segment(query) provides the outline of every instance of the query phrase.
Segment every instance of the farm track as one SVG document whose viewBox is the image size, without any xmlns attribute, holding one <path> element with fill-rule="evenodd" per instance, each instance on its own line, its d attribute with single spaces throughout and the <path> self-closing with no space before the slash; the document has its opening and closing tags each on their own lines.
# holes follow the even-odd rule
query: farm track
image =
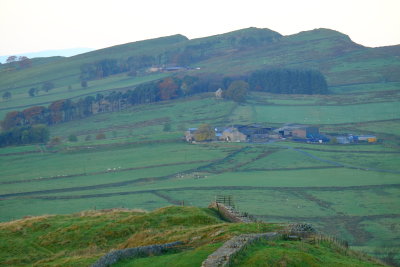
<svg viewBox="0 0 400 267">
<path fill-rule="evenodd" d="M 249 191 L 254 190 L 263 191 L 261 190 L 270 191 L 295 192 L 312 191 L 332 191 L 355 190 L 369 190 L 389 188 L 400 188 L 400 184 L 388 184 L 384 185 L 375 185 L 353 186 L 340 187 L 336 186 L 318 187 L 267 187 L 245 186 L 217 186 L 183 187 L 179 188 L 157 189 L 131 191 L 107 193 L 90 194 L 82 195 L 49 196 L 39 194 L 79 191 L 79 187 L 73 189 L 75 190 L 63 191 L 59 191 L 63 189 L 58 189 L 39 191 L 26 192 L 4 195 L 0 195 L 0 200 L 2 199 L 14 197 L 28 197 L 38 199 L 45 199 L 49 200 L 66 199 L 94 198 L 109 197 L 123 195 L 130 195 L 148 193 L 161 192 L 190 191 L 228 190 Z M 90 188 L 84 187 L 83 190 L 100 189 L 98 188 Z M 38 196 L 31 196 L 33 195 L 40 195 Z M 105 186 L 100 188 L 106 188 Z"/>
<path fill-rule="evenodd" d="M 123 172 L 137 170 L 155 168 L 162 167 L 175 166 L 191 164 L 200 163 L 210 162 L 210 160 L 200 160 L 202 161 L 197 161 L 183 162 L 164 164 L 139 167 L 126 168 L 122 169 L 116 169 L 87 173 L 80 173 L 67 175 L 57 176 L 38 178 L 23 180 L 14 181 L 0 182 L 0 186 L 2 184 L 12 184 L 21 183 L 38 182 L 43 181 L 60 179 L 77 177 L 84 176 L 93 176 L 102 174 Z"/>
</svg>

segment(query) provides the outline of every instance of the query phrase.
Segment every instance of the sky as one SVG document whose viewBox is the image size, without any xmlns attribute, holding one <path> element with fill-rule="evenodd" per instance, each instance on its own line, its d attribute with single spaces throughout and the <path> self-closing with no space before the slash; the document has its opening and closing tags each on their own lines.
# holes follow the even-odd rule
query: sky
<svg viewBox="0 0 400 267">
<path fill-rule="evenodd" d="M 0 0 L 0 55 L 10 55 L 49 50 L 85 47 L 97 49 L 130 42 L 182 33 L 190 39 L 223 33 L 249 27 L 268 28 L 284 35 L 288 35 L 317 28 L 329 28 L 347 34 L 354 42 L 371 47 L 383 46 L 400 44 L 400 0 L 237 0 L 95 0 Z"/>
</svg>

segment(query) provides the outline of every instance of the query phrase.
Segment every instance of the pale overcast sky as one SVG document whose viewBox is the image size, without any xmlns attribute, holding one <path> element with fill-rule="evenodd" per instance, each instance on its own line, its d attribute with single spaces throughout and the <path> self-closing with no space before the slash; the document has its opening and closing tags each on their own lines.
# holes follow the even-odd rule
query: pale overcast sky
<svg viewBox="0 0 400 267">
<path fill-rule="evenodd" d="M 0 0 L 0 55 L 8 55 L 54 49 L 62 49 L 80 47 L 101 48 L 119 44 L 180 33 L 191 39 L 227 32 L 248 27 L 268 28 L 285 35 L 318 28 L 330 28 L 349 35 L 353 41 L 366 46 L 380 46 L 400 44 L 400 0 L 239 0 L 199 0 L 195 1 L 185 0 Z"/>
</svg>

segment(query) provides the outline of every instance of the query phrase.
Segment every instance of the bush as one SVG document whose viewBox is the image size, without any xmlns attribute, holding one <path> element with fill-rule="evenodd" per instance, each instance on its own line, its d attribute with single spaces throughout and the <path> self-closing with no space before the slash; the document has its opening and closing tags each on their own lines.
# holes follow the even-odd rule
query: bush
<svg viewBox="0 0 400 267">
<path fill-rule="evenodd" d="M 96 135 L 96 140 L 106 139 L 106 135 L 104 133 L 100 133 Z"/>
<path fill-rule="evenodd" d="M 77 136 L 73 134 L 71 134 L 70 136 L 69 134 L 68 141 L 73 142 L 77 142 L 78 140 Z"/>
<path fill-rule="evenodd" d="M 168 132 L 171 131 L 171 124 L 169 123 L 165 123 L 163 129 L 164 132 Z"/>
<path fill-rule="evenodd" d="M 57 145 L 61 143 L 62 139 L 61 137 L 57 136 L 55 137 L 53 137 L 50 141 L 50 145 Z"/>
</svg>

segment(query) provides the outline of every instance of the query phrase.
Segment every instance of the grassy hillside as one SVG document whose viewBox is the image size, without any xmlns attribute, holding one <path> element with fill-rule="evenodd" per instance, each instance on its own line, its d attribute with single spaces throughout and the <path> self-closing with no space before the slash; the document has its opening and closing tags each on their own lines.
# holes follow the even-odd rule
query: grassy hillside
<svg viewBox="0 0 400 267">
<path fill-rule="evenodd" d="M 399 153 L 400 137 L 398 129 L 398 97 L 394 94 L 390 99 L 375 92 L 366 93 L 353 95 L 311 96 L 277 95 L 258 93 L 250 95 L 247 103 L 239 105 L 230 101 L 216 100 L 209 93 L 190 98 L 138 106 L 122 112 L 98 114 L 85 119 L 57 125 L 50 128 L 52 135 L 65 138 L 61 144 L 53 147 L 37 146 L 10 147 L 0 149 L 1 184 L 0 195 L 0 211 L 2 221 L 21 218 L 26 215 L 63 214 L 90 209 L 106 209 L 118 207 L 139 208 L 151 210 L 171 204 L 185 203 L 191 205 L 204 206 L 218 194 L 232 194 L 241 208 L 266 221 L 292 222 L 305 221 L 312 223 L 325 232 L 349 240 L 353 247 L 384 258 L 390 251 L 398 251 L 400 230 L 397 226 L 399 221 Z M 247 123 L 258 122 L 266 125 L 279 126 L 286 122 L 311 123 L 321 126 L 321 132 L 332 133 L 376 134 L 381 142 L 373 145 L 324 145 L 284 142 L 267 144 L 217 143 L 190 145 L 181 140 L 184 129 L 204 123 L 223 126 L 233 123 Z M 78 135 L 78 142 L 65 142 L 69 134 Z M 95 136 L 100 132 L 105 133 L 107 138 L 103 140 L 96 140 Z M 171 124 L 171 131 L 163 131 L 165 123 Z"/>
<path fill-rule="evenodd" d="M 119 74 L 100 80 L 91 81 L 86 89 L 81 89 L 79 78 L 79 65 L 105 58 L 125 58 L 133 55 L 160 54 L 170 51 L 181 51 L 191 45 L 199 53 L 206 48 L 209 54 L 193 65 L 202 67 L 184 74 L 220 73 L 226 75 L 238 75 L 267 66 L 314 68 L 321 70 L 330 82 L 330 95 L 280 95 L 252 92 L 243 104 L 215 99 L 213 94 L 207 93 L 176 100 L 134 106 L 120 112 L 97 114 L 88 118 L 50 126 L 51 137 L 61 137 L 62 143 L 52 146 L 36 145 L 0 148 L 0 221 L 8 221 L 29 215 L 66 214 L 91 209 L 107 209 L 119 207 L 153 210 L 170 204 L 177 205 L 183 203 L 203 207 L 218 194 L 231 194 L 242 209 L 265 221 L 288 222 L 312 222 L 317 228 L 350 241 L 352 247 L 383 258 L 392 253 L 399 256 L 400 242 L 399 181 L 400 167 L 400 93 L 399 46 L 372 48 L 363 47 L 352 42 L 349 37 L 335 31 L 320 29 L 287 36 L 268 30 L 251 28 L 230 33 L 192 40 L 179 35 L 122 45 L 68 58 L 50 60 L 21 71 L 11 72 L 0 71 L 0 90 L 13 92 L 10 100 L 0 102 L 0 117 L 12 110 L 20 110 L 33 105 L 47 105 L 52 101 L 64 98 L 74 99 L 103 92 L 131 89 L 140 84 L 166 77 L 172 73 L 147 74 L 135 77 Z M 379 143 L 367 145 L 307 144 L 286 141 L 266 144 L 226 143 L 187 144 L 182 141 L 183 131 L 189 127 L 196 127 L 203 123 L 221 126 L 242 123 L 260 123 L 267 126 L 279 127 L 287 123 L 304 123 L 320 127 L 321 132 L 328 134 L 372 134 L 378 137 Z M 30 98 L 26 90 L 48 80 L 53 80 L 57 88 Z M 78 142 L 68 142 L 67 137 L 72 134 L 77 135 Z M 199 253 L 207 253 L 216 247 L 199 248 Z M 95 140 L 98 133 L 104 133 L 107 139 Z"/>
<path fill-rule="evenodd" d="M 79 77 L 81 66 L 86 63 L 91 63 L 104 59 L 126 60 L 133 56 L 146 56 L 150 55 L 156 58 L 159 64 L 174 64 L 174 58 L 185 55 L 191 59 L 188 64 L 202 69 L 188 72 L 192 75 L 199 75 L 204 74 L 241 75 L 261 68 L 272 67 L 307 68 L 318 69 L 326 76 L 329 84 L 333 88 L 332 92 L 354 92 L 363 91 L 367 88 L 373 87 L 380 91 L 387 90 L 397 90 L 400 74 L 400 66 L 399 62 L 400 50 L 399 46 L 372 48 L 363 47 L 352 42 L 349 37 L 338 32 L 326 29 L 319 29 L 286 36 L 267 29 L 248 28 L 241 30 L 209 37 L 190 40 L 183 36 L 177 35 L 125 44 L 94 51 L 68 58 L 51 59 L 42 64 L 35 64 L 30 68 L 10 72 L 4 65 L 0 72 L 0 92 L 11 92 L 12 99 L 0 102 L 1 119 L 6 112 L 35 105 L 47 105 L 53 101 L 66 98 L 72 99 L 92 95 L 109 90 L 132 88 L 141 83 L 159 79 L 161 75 L 146 75 L 134 78 L 122 74 L 116 75 L 97 81 L 91 81 L 88 88 L 81 88 Z M 56 88 L 48 92 L 40 91 L 37 97 L 29 97 L 28 90 L 33 87 L 40 88 L 45 81 L 52 81 Z M 360 89 L 354 90 L 358 85 L 362 85 Z M 164 75 L 173 75 L 173 73 L 167 73 Z"/>
<path fill-rule="evenodd" d="M 88 211 L 70 215 L 44 216 L 27 218 L 0 224 L 0 261 L 1 265 L 18 266 L 88 266 L 110 250 L 180 241 L 184 243 L 178 250 L 170 252 L 164 255 L 123 261 L 115 266 L 160 266 L 165 264 L 169 266 L 199 266 L 204 259 L 230 238 L 239 234 L 277 231 L 283 227 L 276 224 L 258 223 L 245 224 L 229 223 L 220 220 L 217 214 L 209 209 L 189 207 L 166 207 L 149 213 L 138 210 L 120 210 Z M 235 266 L 241 266 L 242 262 L 253 262 L 252 266 L 259 264 L 265 264 L 265 257 L 272 257 L 271 264 L 276 261 L 294 262 L 301 264 L 306 264 L 313 261 L 314 266 L 333 266 L 339 263 L 345 266 L 383 266 L 369 258 L 350 251 L 341 251 L 333 243 L 307 244 L 297 242 L 281 240 L 266 244 L 260 243 L 251 247 L 244 254 L 237 258 Z M 274 246 L 278 249 L 279 253 L 274 252 Z"/>
</svg>

